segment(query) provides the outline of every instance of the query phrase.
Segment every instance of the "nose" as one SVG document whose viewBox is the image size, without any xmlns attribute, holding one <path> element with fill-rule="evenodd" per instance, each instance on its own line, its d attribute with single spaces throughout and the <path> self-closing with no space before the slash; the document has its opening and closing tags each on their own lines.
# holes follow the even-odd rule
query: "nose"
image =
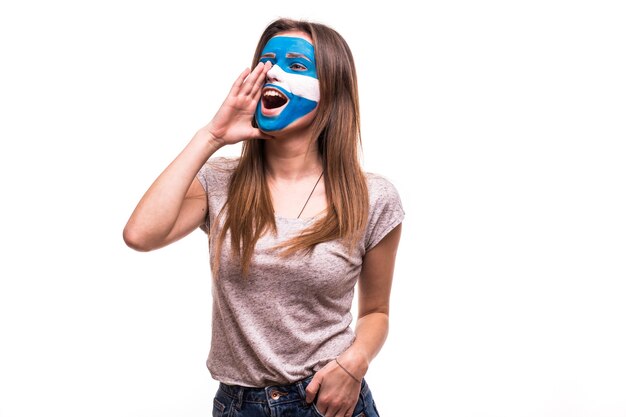
<svg viewBox="0 0 626 417">
<path fill-rule="evenodd" d="M 274 64 L 270 70 L 266 73 L 266 78 L 268 82 L 278 82 L 282 81 L 282 71 L 278 65 Z"/>
</svg>

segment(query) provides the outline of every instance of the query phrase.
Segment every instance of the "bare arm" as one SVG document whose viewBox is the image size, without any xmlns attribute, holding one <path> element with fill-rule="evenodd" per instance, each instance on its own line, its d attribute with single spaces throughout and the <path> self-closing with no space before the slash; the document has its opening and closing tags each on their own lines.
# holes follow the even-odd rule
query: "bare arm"
<svg viewBox="0 0 626 417">
<path fill-rule="evenodd" d="M 207 211 L 207 202 L 204 190 L 195 176 L 206 161 L 220 146 L 208 133 L 198 132 L 184 149 L 168 167 L 160 174 L 141 199 L 131 216 L 124 230 L 123 236 L 126 243 L 131 248 L 142 251 L 148 251 L 162 247 L 179 239 L 191 232 L 203 222 Z"/>
<path fill-rule="evenodd" d="M 270 63 L 260 64 L 252 72 L 245 70 L 234 83 L 226 99 L 210 123 L 196 133 L 189 143 L 170 165 L 163 171 L 146 192 L 133 212 L 124 229 L 123 236 L 127 245 L 135 250 L 148 251 L 165 246 L 181 238 L 191 232 L 203 222 L 207 211 L 206 193 L 195 176 L 208 158 L 222 146 L 254 138 L 269 138 L 251 124 L 255 108 L 260 96 L 266 73 L 271 67 Z"/>
<path fill-rule="evenodd" d="M 365 257 L 359 282 L 359 297 L 358 301 L 359 311 L 356 326 L 356 338 L 353 344 L 341 357 L 342 364 L 352 371 L 356 375 L 361 378 L 365 375 L 369 364 L 379 352 L 385 342 L 388 331 L 389 311 L 389 302 L 396 255 L 401 233 L 401 223 L 384 237 L 378 245 L 367 253 Z"/>
<path fill-rule="evenodd" d="M 390 232 L 372 249 L 365 255 L 359 280 L 359 310 L 354 343 L 337 359 L 348 372 L 342 369 L 334 360 L 317 373 L 307 388 L 307 402 L 312 402 L 315 396 L 318 396 L 317 407 L 324 414 L 332 416 L 337 415 L 352 415 L 360 390 L 360 384 L 351 377 L 349 373 L 359 380 L 363 378 L 370 363 L 383 346 L 388 332 L 389 302 L 396 255 L 401 233 L 401 223 Z"/>
</svg>

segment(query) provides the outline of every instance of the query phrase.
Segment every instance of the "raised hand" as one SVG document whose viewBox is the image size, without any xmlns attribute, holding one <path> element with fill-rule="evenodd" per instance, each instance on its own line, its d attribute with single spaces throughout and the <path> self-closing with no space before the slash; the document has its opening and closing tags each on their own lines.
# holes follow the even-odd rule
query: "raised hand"
<svg viewBox="0 0 626 417">
<path fill-rule="evenodd" d="M 246 140 L 257 138 L 267 139 L 272 138 L 252 126 L 252 121 L 265 81 L 266 74 L 272 66 L 270 62 L 258 64 L 251 72 L 249 68 L 244 70 L 234 83 L 227 97 L 214 117 L 202 130 L 207 132 L 221 145 L 231 144 Z"/>
</svg>

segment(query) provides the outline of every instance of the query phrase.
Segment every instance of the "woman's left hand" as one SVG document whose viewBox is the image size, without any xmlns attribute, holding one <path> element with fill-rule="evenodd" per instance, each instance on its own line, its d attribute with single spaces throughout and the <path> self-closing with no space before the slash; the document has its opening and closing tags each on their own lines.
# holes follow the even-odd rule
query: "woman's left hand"
<svg viewBox="0 0 626 417">
<path fill-rule="evenodd" d="M 315 405 L 319 412 L 326 417 L 351 417 L 357 402 L 361 388 L 361 384 L 354 379 L 333 360 L 316 373 L 306 389 L 306 403 L 312 403 L 317 394 L 317 401 Z"/>
</svg>

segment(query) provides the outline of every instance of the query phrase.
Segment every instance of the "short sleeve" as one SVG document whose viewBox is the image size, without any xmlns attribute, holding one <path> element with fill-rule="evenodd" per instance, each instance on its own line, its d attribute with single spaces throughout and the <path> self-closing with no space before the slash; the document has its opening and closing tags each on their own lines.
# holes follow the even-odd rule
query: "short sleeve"
<svg viewBox="0 0 626 417">
<path fill-rule="evenodd" d="M 209 159 L 203 166 L 196 176 L 206 193 L 207 198 L 208 212 L 204 224 L 199 227 L 207 233 L 213 220 L 221 210 L 226 200 L 230 179 L 234 170 L 238 163 L 238 159 L 219 157 Z"/>
<path fill-rule="evenodd" d="M 403 221 L 405 213 L 403 209 L 399 193 L 392 183 L 383 177 L 375 174 L 368 174 L 368 187 L 370 203 L 370 211 L 364 244 L 366 253 L 374 247 L 391 231 Z"/>
<path fill-rule="evenodd" d="M 227 191 L 229 181 L 233 171 L 237 164 L 238 160 L 236 159 L 221 157 L 208 159 L 196 176 L 207 193 L 213 192 L 222 193 Z"/>
</svg>

